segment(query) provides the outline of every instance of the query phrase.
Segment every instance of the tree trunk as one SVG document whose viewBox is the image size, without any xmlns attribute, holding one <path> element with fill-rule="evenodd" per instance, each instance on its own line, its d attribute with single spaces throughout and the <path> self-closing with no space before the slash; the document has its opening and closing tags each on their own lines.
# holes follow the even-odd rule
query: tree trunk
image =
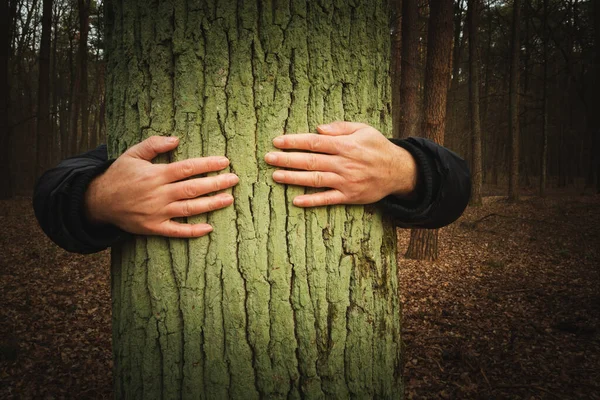
<svg viewBox="0 0 600 400">
<path fill-rule="evenodd" d="M 391 0 L 391 29 L 392 33 L 391 37 L 392 77 L 392 115 L 393 137 L 400 138 L 401 110 L 400 85 L 401 85 L 401 66 L 402 44 L 402 0 Z"/>
<path fill-rule="evenodd" d="M 262 159 L 272 149 L 272 138 L 282 133 L 308 132 L 321 122 L 346 119 L 367 122 L 386 132 L 391 132 L 390 42 L 387 1 L 339 1 L 335 8 L 326 2 L 283 1 L 264 6 L 262 2 L 208 1 L 199 7 L 180 0 L 155 3 L 107 2 L 107 125 L 111 158 L 150 135 L 177 135 L 182 142 L 170 160 L 206 155 L 226 155 L 231 161 L 231 170 L 240 176 L 240 182 L 233 190 L 234 206 L 190 220 L 211 222 L 215 231 L 208 236 L 188 241 L 142 236 L 113 249 L 112 268 L 115 398 L 243 398 L 401 398 L 400 323 L 394 227 L 372 206 L 359 206 L 300 209 L 290 203 L 303 189 L 274 184 L 271 169 Z"/>
<path fill-rule="evenodd" d="M 423 136 L 440 144 L 444 144 L 444 135 L 446 119 L 446 104 L 450 74 L 450 59 L 452 51 L 453 5 L 453 0 L 431 0 L 430 5 L 430 13 L 428 37 L 427 59 L 425 73 L 425 83 L 424 106 L 421 131 Z M 408 249 L 405 255 L 406 258 L 435 260 L 438 256 L 438 229 L 425 233 L 412 231 Z"/>
<path fill-rule="evenodd" d="M 509 201 L 517 201 L 519 198 L 519 100 L 518 96 L 519 82 L 520 25 L 520 10 L 521 12 L 520 0 L 513 0 L 513 19 L 512 24 L 510 76 L 509 97 L 509 128 L 511 140 L 509 170 L 509 188 L 508 195 Z"/>
<path fill-rule="evenodd" d="M 81 121 L 79 133 L 80 136 L 78 152 L 83 152 L 89 150 L 89 131 L 88 127 L 89 123 L 88 94 L 88 43 L 89 22 L 90 0 L 78 0 L 79 30 L 78 62 L 79 90 L 77 95 L 78 101 L 78 105 L 81 115 Z"/>
<path fill-rule="evenodd" d="M 482 205 L 482 165 L 480 113 L 479 78 L 480 59 L 479 54 L 479 17 L 480 9 L 479 0 L 469 0 L 468 9 L 469 39 L 469 95 L 472 155 L 471 160 L 472 185 L 471 198 L 471 205 Z"/>
<path fill-rule="evenodd" d="M 418 68 L 419 30 L 418 0 L 403 0 L 402 5 L 402 39 L 401 72 L 402 70 L 400 89 L 400 118 L 399 137 L 404 138 L 411 136 L 420 136 L 418 131 L 419 111 L 419 96 L 418 91 L 420 81 Z"/>
<path fill-rule="evenodd" d="M 594 78 L 595 92 L 593 98 L 593 109 L 592 113 L 593 137 L 593 149 L 595 164 L 592 162 L 591 169 L 595 169 L 596 175 L 596 192 L 600 194 L 600 116 L 597 111 L 600 106 L 600 2 L 596 0 L 593 7 L 595 40 L 595 71 Z"/>
<path fill-rule="evenodd" d="M 9 9 L 9 1 L 3 0 L 0 4 L 0 15 L 2 19 L 0 25 L 0 94 L 0 128 L 0 168 L 2 172 L 0 175 L 0 199 L 12 198 L 11 169 L 11 150 L 10 141 L 12 129 L 11 130 L 10 95 L 9 64 L 11 49 L 10 34 L 11 28 L 11 13 Z"/>
<path fill-rule="evenodd" d="M 546 195 L 547 173 L 548 143 L 548 93 L 547 89 L 548 83 L 548 43 L 549 37 L 547 17 L 548 19 L 548 0 L 543 0 L 543 71 L 542 116 L 543 120 L 542 125 L 542 134 L 540 171 L 539 194 L 542 198 Z M 561 147 L 559 150 L 559 161 L 563 150 Z M 561 142 L 563 133 L 561 131 Z"/>
<path fill-rule="evenodd" d="M 51 31 L 53 4 L 53 0 L 43 0 L 42 32 L 41 35 L 39 63 L 38 100 L 37 115 L 37 123 L 36 146 L 34 150 L 34 155 L 36 158 L 36 166 L 35 173 L 37 179 L 49 166 L 52 161 L 51 156 L 48 151 L 52 142 L 52 132 L 50 114 L 50 64 L 51 42 Z"/>
</svg>

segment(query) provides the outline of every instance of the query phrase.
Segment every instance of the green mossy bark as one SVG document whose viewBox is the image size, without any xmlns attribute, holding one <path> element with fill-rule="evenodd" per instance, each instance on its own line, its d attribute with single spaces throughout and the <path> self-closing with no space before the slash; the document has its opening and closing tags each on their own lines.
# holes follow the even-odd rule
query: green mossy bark
<svg viewBox="0 0 600 400">
<path fill-rule="evenodd" d="M 173 0 L 164 2 L 148 1 L 107 2 L 108 47 L 107 114 L 110 154 L 114 157 L 150 135 L 176 135 L 182 140 L 179 149 L 161 162 L 208 155 L 226 155 L 231 161 L 230 169 L 241 177 L 233 191 L 235 206 L 206 215 L 190 218 L 190 222 L 209 221 L 215 232 L 192 241 L 143 236 L 114 249 L 112 269 L 115 397 L 151 399 L 158 398 L 250 399 L 255 398 L 400 398 L 400 323 L 394 229 L 373 206 L 331 207 L 304 210 L 291 205 L 292 198 L 305 190 L 276 184 L 271 180 L 272 168 L 264 163 L 263 154 L 274 149 L 270 141 L 279 134 L 314 131 L 317 124 L 338 120 L 362 121 L 391 133 L 389 63 L 388 1 L 384 1 L 194 1 Z"/>
</svg>

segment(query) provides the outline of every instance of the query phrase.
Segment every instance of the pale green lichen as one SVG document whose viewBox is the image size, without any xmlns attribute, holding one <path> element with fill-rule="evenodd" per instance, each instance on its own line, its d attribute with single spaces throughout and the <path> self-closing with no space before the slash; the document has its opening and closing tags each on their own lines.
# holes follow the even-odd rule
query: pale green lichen
<svg viewBox="0 0 600 400">
<path fill-rule="evenodd" d="M 263 160 L 264 153 L 274 150 L 271 139 L 281 134 L 314 131 L 317 124 L 334 120 L 354 120 L 368 123 L 385 132 L 391 132 L 387 1 L 346 0 L 326 1 L 275 0 L 257 1 L 171 1 L 107 2 L 108 39 L 107 116 L 110 155 L 114 157 L 151 134 L 179 136 L 180 147 L 160 163 L 193 157 L 225 154 L 232 161 L 229 169 L 240 176 L 240 182 L 233 190 L 234 206 L 206 215 L 190 218 L 189 222 L 209 222 L 216 228 L 209 236 L 192 240 L 141 238 L 113 250 L 113 339 L 115 363 L 115 394 L 117 398 L 209 398 L 401 398 L 402 388 L 398 373 L 400 354 L 400 327 L 394 229 L 372 207 L 348 206 L 304 210 L 293 206 L 290 201 L 305 189 L 276 185 L 271 178 L 272 169 Z"/>
</svg>

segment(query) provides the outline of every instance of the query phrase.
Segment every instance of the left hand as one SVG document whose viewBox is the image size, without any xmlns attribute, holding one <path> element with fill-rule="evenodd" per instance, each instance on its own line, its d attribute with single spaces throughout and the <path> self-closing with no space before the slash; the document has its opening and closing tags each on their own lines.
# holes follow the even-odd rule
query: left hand
<svg viewBox="0 0 600 400">
<path fill-rule="evenodd" d="M 374 128 L 366 124 L 351 122 L 335 122 L 317 127 L 318 134 L 295 134 L 276 137 L 273 141 L 275 147 L 285 150 L 301 150 L 306 152 L 271 152 L 265 155 L 266 163 L 286 170 L 276 170 L 273 174 L 273 178 L 277 183 L 330 189 L 322 192 L 301 195 L 294 198 L 293 204 L 300 207 L 310 207 L 339 204 L 367 204 L 376 202 L 389 195 L 395 195 L 402 198 L 413 197 L 417 183 L 417 167 L 414 159 L 408 151 L 392 143 Z"/>
</svg>

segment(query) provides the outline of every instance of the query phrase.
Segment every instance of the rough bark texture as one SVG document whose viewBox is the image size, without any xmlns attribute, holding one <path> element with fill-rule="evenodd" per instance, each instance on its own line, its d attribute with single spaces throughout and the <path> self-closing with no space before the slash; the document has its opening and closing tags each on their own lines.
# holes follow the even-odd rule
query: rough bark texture
<svg viewBox="0 0 600 400">
<path fill-rule="evenodd" d="M 520 0 L 513 0 L 513 16 L 511 46 L 511 58 L 509 96 L 509 129 L 511 139 L 509 169 L 509 188 L 508 197 L 510 201 L 517 201 L 519 197 L 519 100 L 518 96 L 519 80 L 520 26 L 520 19 L 521 9 Z"/>
<path fill-rule="evenodd" d="M 42 28 L 40 48 L 39 63 L 38 97 L 36 147 L 34 151 L 36 158 L 36 177 L 40 176 L 43 171 L 48 168 L 51 161 L 51 146 L 52 140 L 51 136 L 52 132 L 50 114 L 50 63 L 51 41 L 51 29 L 53 5 L 53 0 L 44 0 L 43 5 Z"/>
<path fill-rule="evenodd" d="M 9 108 L 10 106 L 10 90 L 8 69 L 9 63 L 11 45 L 10 44 L 10 31 L 11 14 L 9 8 L 9 1 L 3 0 L 0 5 L 0 15 L 2 19 L 0 25 L 0 94 L 0 127 L 0 167 L 2 171 L 0 181 L 0 198 L 3 199 L 12 197 L 12 191 L 10 165 L 10 146 L 11 124 Z"/>
<path fill-rule="evenodd" d="M 479 89 L 480 79 L 479 70 L 480 66 L 479 45 L 479 15 L 481 8 L 478 0 L 469 0 L 468 9 L 469 39 L 469 99 L 472 153 L 471 158 L 472 187 L 471 196 L 471 205 L 482 205 L 482 155 L 480 113 L 480 94 Z"/>
<path fill-rule="evenodd" d="M 279 134 L 312 131 L 318 123 L 340 119 L 369 122 L 385 132 L 391 132 L 390 104 L 388 7 L 385 1 L 320 2 L 308 1 L 247 2 L 214 0 L 197 3 L 176 0 L 163 2 L 108 2 L 107 7 L 107 127 L 111 157 L 150 135 L 177 135 L 182 141 L 172 160 L 205 155 L 227 155 L 241 182 L 233 189 L 234 206 L 191 220 L 211 222 L 215 232 L 195 240 L 170 240 L 155 237 L 139 238 L 113 250 L 112 272 L 115 394 L 117 398 L 242 398 L 401 398 L 399 309 L 394 230 L 373 207 L 333 207 L 303 210 L 290 203 L 303 189 L 273 184 L 270 168 L 263 161 L 264 154 L 272 149 L 271 139 Z"/>
<path fill-rule="evenodd" d="M 419 86 L 418 57 L 419 33 L 418 8 L 418 0 L 404 0 L 402 4 L 402 44 L 401 67 L 402 74 L 401 78 L 400 95 L 400 116 L 399 137 L 403 138 L 411 136 L 421 136 L 418 131 L 419 113 L 419 101 L 418 90 Z"/>
<path fill-rule="evenodd" d="M 444 136 L 446 120 L 446 111 L 448 87 L 450 79 L 450 72 L 453 35 L 453 0 L 431 0 L 430 5 L 430 14 L 428 34 L 427 63 L 426 61 L 425 80 L 424 107 L 421 128 L 422 135 L 427 138 L 440 144 L 444 144 Z M 420 259 L 435 260 L 438 256 L 438 230 L 422 232 L 414 228 L 411 233 L 411 239 L 405 257 L 413 259 Z"/>
</svg>

